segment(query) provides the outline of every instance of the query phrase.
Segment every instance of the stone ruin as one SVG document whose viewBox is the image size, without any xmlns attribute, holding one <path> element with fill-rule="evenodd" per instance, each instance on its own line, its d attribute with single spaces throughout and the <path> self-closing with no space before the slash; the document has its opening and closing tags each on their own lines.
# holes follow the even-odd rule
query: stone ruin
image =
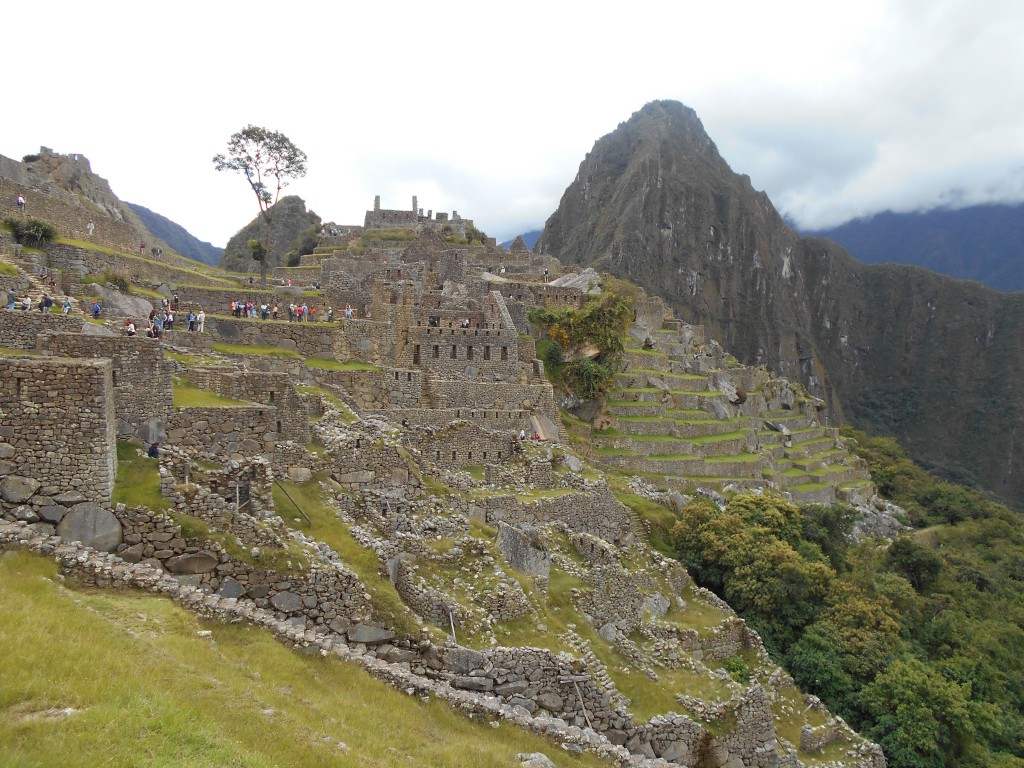
<svg viewBox="0 0 1024 768">
<path fill-rule="evenodd" d="M 416 240 L 354 257 L 336 249 L 318 261 L 323 303 L 335 309 L 335 323 L 263 322 L 209 311 L 204 334 L 173 331 L 160 340 L 83 333 L 82 320 L 0 310 L 0 347 L 21 351 L 0 356 L 0 546 L 22 546 L 53 557 L 86 584 L 153 588 L 206 615 L 261 624 L 289 643 L 354 660 L 383 678 L 552 735 L 565 744 L 582 745 L 621 765 L 793 766 L 835 741 L 847 745 L 843 766 L 883 766 L 884 756 L 839 721 L 805 726 L 797 745 L 778 736 L 773 717 L 802 697 L 768 657 L 757 635 L 714 596 L 694 586 L 682 568 L 643 545 L 639 521 L 572 451 L 525 316 L 540 302 L 582 307 L 596 283 L 585 276 L 569 280 L 559 265 L 518 245 L 511 252 L 453 248 L 438 235 L 438 224 L 470 221 L 430 213 L 381 211 L 378 200 L 364 227 L 417 227 Z M 652 679 L 681 668 L 718 688 L 722 698 L 710 704 L 682 698 L 679 710 L 639 723 L 585 634 L 569 625 L 557 639 L 573 653 L 501 644 L 506 625 L 539 622 L 555 574 L 574 583 L 566 599 L 595 633 Z M 283 478 L 316 484 L 358 544 L 370 549 L 420 628 L 419 634 L 397 632 L 379 613 L 362 578 L 331 548 L 285 523 L 275 506 L 273 488 Z M 732 370 L 724 382 L 721 353 L 702 354 L 704 332 L 663 317 L 659 342 L 683 360 L 645 367 L 638 389 L 668 394 L 633 406 L 659 414 L 672 406 L 673 388 L 654 381 L 699 374 L 721 389 L 720 407 L 737 407 L 724 384 L 788 391 L 765 373 Z M 119 437 L 162 443 L 158 467 L 164 511 L 112 503 Z M 248 289 L 190 288 L 183 308 L 220 306 Z M 706 631 L 682 628 L 671 616 L 695 603 L 721 619 Z M 722 674 L 721 661 L 739 655 L 754 660 L 755 676 L 742 684 Z M 185 386 L 223 400 L 214 405 L 176 405 L 176 392 Z M 244 354 L 244 346 L 257 344 L 293 353 L 284 357 Z M 296 296 L 274 290 L 259 300 L 283 304 Z M 347 303 L 356 309 L 352 320 L 339 315 Z M 544 441 L 519 441 L 520 431 Z"/>
</svg>

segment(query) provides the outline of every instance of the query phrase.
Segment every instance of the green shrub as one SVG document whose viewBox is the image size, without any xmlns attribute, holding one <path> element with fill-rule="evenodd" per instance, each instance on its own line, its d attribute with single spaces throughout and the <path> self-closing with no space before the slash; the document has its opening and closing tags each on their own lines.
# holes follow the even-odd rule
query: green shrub
<svg viewBox="0 0 1024 768">
<path fill-rule="evenodd" d="M 22 157 L 22 162 L 26 164 L 39 161 L 41 158 L 41 154 L 27 154 Z"/>
<path fill-rule="evenodd" d="M 3 221 L 4 225 L 10 229 L 17 243 L 29 247 L 38 248 L 45 244 L 53 241 L 56 236 L 56 229 L 48 223 L 34 218 L 14 217 L 6 217 Z"/>
</svg>

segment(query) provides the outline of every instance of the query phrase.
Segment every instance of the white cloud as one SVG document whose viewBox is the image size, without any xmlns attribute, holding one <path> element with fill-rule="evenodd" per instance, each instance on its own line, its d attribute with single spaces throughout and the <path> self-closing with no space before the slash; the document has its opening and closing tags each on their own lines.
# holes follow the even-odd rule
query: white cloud
<svg viewBox="0 0 1024 768">
<path fill-rule="evenodd" d="M 372 8 L 260 2 L 201 3 L 185 0 L 172 7 L 98 1 L 90 4 L 43 0 L 4 9 L 5 28 L 26 32 L 8 36 L 4 59 L 34 103 L 9 86 L 0 153 L 18 158 L 44 144 L 58 151 L 84 153 L 119 196 L 162 213 L 219 245 L 252 217 L 255 208 L 243 180 L 214 172 L 211 160 L 232 133 L 250 122 L 282 131 L 309 154 L 309 175 L 289 188 L 326 220 L 357 224 L 378 193 L 385 207 L 406 207 L 415 193 L 424 209 L 458 211 L 500 239 L 545 222 L 593 142 L 651 99 L 677 99 L 695 108 L 727 160 L 804 226 L 829 224 L 886 208 L 907 210 L 948 203 L 1024 199 L 1019 170 L 1024 164 L 1024 8 L 1015 0 L 902 2 L 874 0 L 841 6 L 821 2 L 635 3 L 625 8 L 528 1 L 507 7 L 457 1 L 436 7 L 399 1 Z"/>
</svg>

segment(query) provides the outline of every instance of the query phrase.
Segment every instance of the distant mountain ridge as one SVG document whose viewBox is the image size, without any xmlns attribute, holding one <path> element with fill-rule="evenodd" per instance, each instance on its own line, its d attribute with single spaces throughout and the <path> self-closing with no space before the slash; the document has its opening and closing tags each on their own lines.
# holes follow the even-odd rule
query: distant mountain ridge
<svg viewBox="0 0 1024 768">
<path fill-rule="evenodd" d="M 851 221 L 837 227 L 808 231 L 803 234 L 827 238 L 840 244 L 857 259 L 869 264 L 894 263 L 917 265 L 959 279 L 977 280 L 998 291 L 1024 291 L 1024 204 L 990 204 L 957 209 L 941 208 L 923 212 L 897 213 L 889 211 Z"/>
<path fill-rule="evenodd" d="M 527 248 L 532 250 L 542 233 L 542 229 L 537 229 L 522 233 L 521 235 Z M 502 242 L 499 246 L 507 250 L 515 240 L 515 238 Z"/>
<path fill-rule="evenodd" d="M 801 237 L 786 225 L 768 197 L 726 164 L 694 111 L 673 100 L 650 103 L 593 145 L 534 249 L 568 263 L 590 266 L 632 279 L 650 292 L 665 298 L 687 322 L 700 323 L 744 364 L 762 365 L 800 382 L 829 406 L 822 418 L 842 419 L 873 432 L 895 436 L 916 459 L 960 482 L 977 483 L 1004 496 L 1017 506 L 1024 506 L 1024 402 L 1018 390 L 1024 377 L 1024 294 L 1006 294 L 909 265 L 863 265 L 830 240 Z"/>
<path fill-rule="evenodd" d="M 138 204 L 132 203 L 125 203 L 135 212 L 152 233 L 166 242 L 176 251 L 182 255 L 213 266 L 218 264 L 224 251 L 223 248 L 215 246 L 208 242 L 199 240 L 183 227 L 164 216 Z"/>
</svg>

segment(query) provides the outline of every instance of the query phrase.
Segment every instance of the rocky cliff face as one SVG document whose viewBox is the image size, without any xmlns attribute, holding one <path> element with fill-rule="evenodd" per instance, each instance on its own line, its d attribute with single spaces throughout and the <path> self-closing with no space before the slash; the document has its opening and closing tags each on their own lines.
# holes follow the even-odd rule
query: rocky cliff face
<svg viewBox="0 0 1024 768">
<path fill-rule="evenodd" d="M 594 145 L 546 226 L 537 248 L 570 263 L 592 266 L 631 279 L 665 298 L 685 320 L 702 324 L 745 364 L 762 364 L 801 383 L 828 402 L 833 418 L 897 436 L 919 460 L 962 481 L 978 481 L 1019 505 L 1024 501 L 1024 401 L 1017 392 L 1024 370 L 1024 295 L 1004 294 L 911 267 L 862 265 L 829 240 L 803 239 L 786 226 L 766 195 L 728 167 L 692 110 L 676 102 L 653 102 Z"/>
</svg>

